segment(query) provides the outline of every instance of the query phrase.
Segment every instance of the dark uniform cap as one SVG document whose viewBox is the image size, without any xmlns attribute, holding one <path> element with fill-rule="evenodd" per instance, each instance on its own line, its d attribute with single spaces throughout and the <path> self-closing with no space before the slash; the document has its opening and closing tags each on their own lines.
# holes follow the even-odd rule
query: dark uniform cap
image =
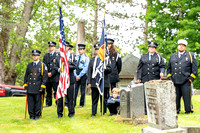
<svg viewBox="0 0 200 133">
<path fill-rule="evenodd" d="M 40 56 L 41 52 L 38 50 L 32 50 L 32 55 L 35 56 Z"/>
<path fill-rule="evenodd" d="M 155 49 L 158 45 L 158 43 L 154 42 L 150 42 L 148 43 L 149 47 L 152 46 L 150 47 L 155 47 Z"/>
<path fill-rule="evenodd" d="M 52 41 L 50 41 L 49 43 L 48 41 L 49 47 L 55 47 L 56 45 L 56 43 Z"/>
<path fill-rule="evenodd" d="M 107 43 L 109 44 L 113 44 L 114 42 L 114 40 L 110 38 L 107 38 Z"/>
<path fill-rule="evenodd" d="M 83 44 L 78 44 L 78 49 L 85 49 L 85 46 L 87 45 Z"/>
<path fill-rule="evenodd" d="M 66 41 L 67 48 L 68 46 L 70 50 L 71 49 L 73 48 L 73 44 L 72 46 L 69 42 Z"/>
<path fill-rule="evenodd" d="M 95 50 L 98 50 L 100 48 L 100 44 L 95 44 L 94 46 Z"/>
</svg>

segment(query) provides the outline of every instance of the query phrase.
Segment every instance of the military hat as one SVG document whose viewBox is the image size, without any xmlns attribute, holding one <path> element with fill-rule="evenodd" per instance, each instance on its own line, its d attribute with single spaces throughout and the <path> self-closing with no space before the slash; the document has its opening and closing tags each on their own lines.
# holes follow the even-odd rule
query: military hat
<svg viewBox="0 0 200 133">
<path fill-rule="evenodd" d="M 148 43 L 149 47 L 155 47 L 155 49 L 158 45 L 158 43 L 154 42 L 150 42 Z"/>
<path fill-rule="evenodd" d="M 107 43 L 109 44 L 113 44 L 114 42 L 114 40 L 110 38 L 107 38 Z"/>
<path fill-rule="evenodd" d="M 95 44 L 94 46 L 95 50 L 98 50 L 100 48 L 100 44 Z"/>
<path fill-rule="evenodd" d="M 72 46 L 69 42 L 66 41 L 67 48 L 68 46 L 70 50 L 71 49 L 73 48 L 73 44 Z"/>
<path fill-rule="evenodd" d="M 56 47 L 56 42 L 50 41 L 48 42 L 49 46 L 50 47 Z"/>
<path fill-rule="evenodd" d="M 85 49 L 85 46 L 87 45 L 83 44 L 78 44 L 78 49 Z"/>
<path fill-rule="evenodd" d="M 181 39 L 179 40 L 178 41 L 178 45 L 181 44 L 185 45 L 186 47 L 188 43 L 186 40 L 182 39 Z"/>
<path fill-rule="evenodd" d="M 41 52 L 38 50 L 32 50 L 32 55 L 35 56 L 40 56 Z"/>
</svg>

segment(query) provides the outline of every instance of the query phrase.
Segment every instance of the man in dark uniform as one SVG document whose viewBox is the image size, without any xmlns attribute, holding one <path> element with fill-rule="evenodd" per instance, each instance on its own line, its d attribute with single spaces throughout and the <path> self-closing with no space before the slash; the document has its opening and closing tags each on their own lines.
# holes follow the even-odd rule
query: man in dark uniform
<svg viewBox="0 0 200 133">
<path fill-rule="evenodd" d="M 119 82 L 120 81 L 119 74 L 121 71 L 122 65 L 121 56 L 119 52 L 117 50 L 114 45 L 114 40 L 109 38 L 107 40 L 109 52 L 109 57 L 111 61 L 111 65 L 112 71 L 109 75 L 110 76 L 111 92 L 112 90 L 112 89 L 117 87 L 117 82 Z"/>
<path fill-rule="evenodd" d="M 185 113 L 188 114 L 193 113 L 193 109 L 191 97 L 192 97 L 192 86 L 191 88 L 192 83 L 196 77 L 198 69 L 197 62 L 194 54 L 186 51 L 187 41 L 183 39 L 180 39 L 178 42 L 178 52 L 171 55 L 169 61 L 167 71 L 167 76 L 169 80 L 172 80 L 176 88 L 176 104 L 177 112 L 178 114 L 181 108 L 180 103 L 180 102 L 181 97 L 183 96 L 184 103 L 185 107 Z"/>
<path fill-rule="evenodd" d="M 165 66 L 164 61 L 161 55 L 156 52 L 156 49 L 158 45 L 156 42 L 149 42 L 148 45 L 148 53 L 141 56 L 137 69 L 137 83 L 143 83 L 147 82 L 151 80 L 154 80 L 162 78 L 164 76 Z M 146 105 L 145 95 L 144 93 L 145 109 L 145 114 L 147 114 Z"/>
<path fill-rule="evenodd" d="M 69 67 L 69 71 L 70 85 L 68 89 L 67 87 L 67 96 L 64 97 L 67 99 L 68 103 L 68 117 L 71 118 L 73 117 L 75 113 L 74 106 L 73 101 L 74 103 L 74 91 L 75 85 L 74 87 L 75 81 L 75 77 L 73 71 L 76 67 L 76 62 L 74 54 L 70 53 L 69 51 L 70 43 L 68 42 L 66 42 L 66 51 Z M 58 118 L 62 117 L 63 115 L 63 98 L 59 98 L 61 99 L 58 99 L 57 106 L 57 110 Z"/>
<path fill-rule="evenodd" d="M 60 56 L 59 54 L 55 52 L 56 43 L 51 41 L 49 43 L 48 41 L 49 47 L 49 53 L 48 53 L 44 56 L 43 61 L 46 65 L 48 69 L 48 80 L 46 88 L 47 95 L 46 98 L 46 107 L 51 106 L 52 104 L 52 87 L 54 91 L 54 98 L 55 98 L 57 90 L 58 83 L 59 79 L 59 68 Z"/>
<path fill-rule="evenodd" d="M 24 80 L 24 86 L 27 91 L 28 95 L 27 94 L 28 100 L 28 110 L 30 117 L 30 119 L 34 119 L 36 120 L 40 118 L 42 114 L 42 110 L 43 94 L 45 90 L 48 77 L 47 72 L 47 68 L 45 64 L 40 62 L 40 60 L 39 60 L 41 52 L 37 50 L 33 50 L 32 52 L 32 56 L 34 61 L 28 64 L 25 75 Z"/>
<path fill-rule="evenodd" d="M 100 45 L 99 44 L 95 44 L 94 46 L 96 54 L 96 56 L 91 59 L 88 67 L 88 88 L 91 88 L 92 92 L 92 113 L 91 117 L 95 116 L 97 112 L 97 108 L 99 97 L 100 92 L 98 88 L 97 87 L 96 83 L 97 69 L 98 65 L 97 67 L 97 61 L 99 56 L 98 55 Z M 109 97 L 109 92 L 110 84 L 109 75 L 108 75 L 111 71 L 110 61 L 109 58 L 106 58 L 105 64 L 106 62 L 106 68 L 104 70 L 104 110 L 103 114 L 106 113 L 107 107 L 107 101 Z M 100 97 L 101 99 L 101 111 L 102 109 L 102 96 Z"/>
<path fill-rule="evenodd" d="M 75 70 L 74 69 L 74 74 L 76 78 L 75 89 L 75 95 L 74 102 L 74 106 L 76 106 L 76 101 L 78 93 L 79 87 L 80 85 L 81 87 L 81 94 L 80 103 L 79 107 L 83 107 L 85 104 L 85 91 L 86 85 L 87 75 L 86 75 L 88 68 L 89 62 L 89 58 L 85 53 L 85 44 L 78 44 L 78 48 L 79 54 L 77 57 L 77 66 Z"/>
</svg>

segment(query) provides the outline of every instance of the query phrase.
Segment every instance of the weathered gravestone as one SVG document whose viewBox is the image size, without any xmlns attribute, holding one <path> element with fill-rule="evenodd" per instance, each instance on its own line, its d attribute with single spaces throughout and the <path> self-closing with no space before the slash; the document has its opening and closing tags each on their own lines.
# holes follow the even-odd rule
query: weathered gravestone
<svg viewBox="0 0 200 133">
<path fill-rule="evenodd" d="M 132 102 L 130 103 L 132 104 L 131 107 L 131 116 L 133 119 L 134 120 L 136 118 L 140 117 L 144 117 L 145 114 L 144 109 L 144 88 L 143 90 L 144 85 L 142 84 L 135 84 L 135 85 L 131 87 L 131 96 L 130 98 Z"/>
<path fill-rule="evenodd" d="M 145 88 L 146 99 L 147 109 L 148 119 L 148 123 L 150 127 L 143 128 L 142 131 L 144 133 L 158 133 L 156 132 L 163 133 L 168 132 L 172 133 L 174 132 L 178 133 L 182 133 L 186 131 L 183 129 L 178 128 L 177 117 L 176 107 L 176 103 L 175 101 L 176 99 L 175 88 L 172 81 L 166 80 L 153 80 L 148 82 L 147 82 L 144 84 Z"/>
<path fill-rule="evenodd" d="M 131 118 L 130 105 L 130 89 L 128 89 L 124 86 L 120 86 L 120 116 L 124 118 Z"/>
</svg>

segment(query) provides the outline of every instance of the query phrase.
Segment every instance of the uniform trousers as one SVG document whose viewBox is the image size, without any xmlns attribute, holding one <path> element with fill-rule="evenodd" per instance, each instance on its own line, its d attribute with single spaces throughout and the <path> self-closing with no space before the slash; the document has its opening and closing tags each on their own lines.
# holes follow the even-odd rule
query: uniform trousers
<svg viewBox="0 0 200 133">
<path fill-rule="evenodd" d="M 51 106 L 52 104 L 52 87 L 54 91 L 54 97 L 55 99 L 57 90 L 58 82 L 48 82 L 46 86 L 46 90 L 47 94 L 46 99 L 46 106 Z"/>
<path fill-rule="evenodd" d="M 116 82 L 114 83 L 110 83 L 111 87 L 111 91 L 114 90 L 112 89 L 117 87 L 117 83 Z"/>
<path fill-rule="evenodd" d="M 66 96 L 68 103 L 68 109 L 69 113 L 68 111 L 68 116 L 73 115 L 75 113 L 74 106 L 73 101 L 74 103 L 74 97 L 73 99 L 74 95 L 74 84 L 70 84 L 70 86 L 67 90 L 67 96 Z M 58 116 L 61 116 L 62 118 L 63 114 L 63 98 L 59 98 L 61 99 L 58 99 L 57 104 L 57 112 Z"/>
<path fill-rule="evenodd" d="M 174 85 L 176 88 L 176 104 L 177 112 L 178 114 L 181 109 L 181 105 L 180 100 L 181 102 L 181 98 L 183 95 L 183 99 L 186 113 L 188 113 L 193 112 L 192 101 L 191 99 L 192 95 L 191 84 L 189 80 L 188 80 L 182 84 L 174 84 Z"/>
<path fill-rule="evenodd" d="M 98 88 L 94 87 L 91 87 L 92 93 L 92 115 L 96 115 L 97 111 L 98 102 L 99 98 L 99 92 Z"/>
<path fill-rule="evenodd" d="M 104 88 L 104 102 L 103 100 L 104 104 L 104 109 L 103 114 L 107 112 L 107 101 L 109 97 L 109 88 Z M 100 96 L 101 108 L 101 113 L 102 111 L 102 96 Z"/>
<path fill-rule="evenodd" d="M 79 81 L 76 81 L 75 86 L 75 91 L 74 104 L 74 108 L 76 106 L 76 102 L 79 89 L 80 86 L 81 91 L 80 106 L 84 106 L 85 104 L 85 98 L 86 84 L 87 77 L 85 73 L 85 75 L 81 77 Z"/>
<path fill-rule="evenodd" d="M 28 93 L 28 111 L 31 119 L 39 118 L 41 115 L 41 105 L 42 99 L 41 98 L 41 94 L 32 94 Z"/>
</svg>

